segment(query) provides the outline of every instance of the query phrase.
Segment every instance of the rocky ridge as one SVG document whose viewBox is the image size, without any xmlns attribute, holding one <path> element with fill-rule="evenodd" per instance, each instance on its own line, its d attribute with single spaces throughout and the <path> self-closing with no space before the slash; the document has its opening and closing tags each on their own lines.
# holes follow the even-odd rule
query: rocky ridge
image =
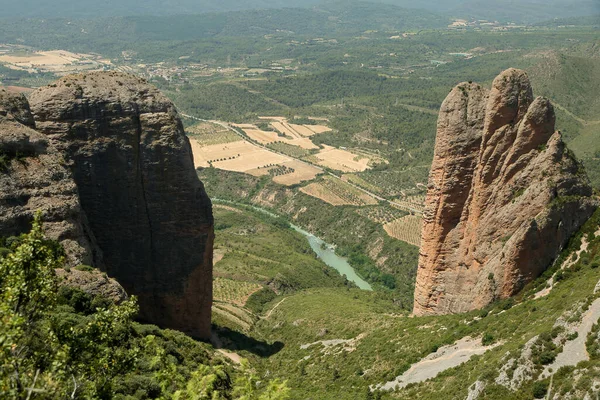
<svg viewBox="0 0 600 400">
<path fill-rule="evenodd" d="M 141 319 L 166 327 L 180 330 L 198 338 L 208 339 L 210 335 L 210 312 L 212 300 L 212 258 L 213 224 L 211 203 L 194 169 L 191 148 L 173 104 L 155 88 L 139 78 L 115 72 L 99 72 L 64 77 L 55 83 L 32 93 L 29 99 L 0 92 L 0 148 L 3 154 L 9 154 L 10 146 L 20 146 L 18 152 L 12 151 L 9 165 L 0 178 L 3 197 L 0 201 L 0 237 L 27 231 L 34 211 L 41 209 L 44 215 L 46 233 L 63 244 L 70 260 L 69 265 L 88 264 L 98 268 L 117 280 L 127 292 L 139 298 Z M 77 272 L 79 276 L 69 276 L 65 279 L 87 290 L 112 294 L 116 298 L 123 298 L 123 293 L 109 281 L 98 282 Z M 29 152 L 25 163 L 18 163 L 26 147 Z"/>
<path fill-rule="evenodd" d="M 555 120 L 554 110 L 549 100 L 541 97 L 535 98 L 526 72 L 509 68 L 494 80 L 491 92 L 474 83 L 462 83 L 453 89 L 443 103 L 439 114 L 435 152 L 429 179 L 414 302 L 414 315 L 425 315 L 463 312 L 480 308 L 498 299 L 506 298 L 515 294 L 550 266 L 568 240 L 591 215 L 597 206 L 585 172 L 561 139 L 561 133 L 554 130 Z"/>
</svg>

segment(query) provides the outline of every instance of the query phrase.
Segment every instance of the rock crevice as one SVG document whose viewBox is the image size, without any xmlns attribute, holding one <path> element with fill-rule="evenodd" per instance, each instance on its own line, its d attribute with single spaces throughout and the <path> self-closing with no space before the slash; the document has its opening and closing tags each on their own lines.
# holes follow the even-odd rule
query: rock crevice
<svg viewBox="0 0 600 400">
<path fill-rule="evenodd" d="M 554 110 L 549 100 L 541 97 L 534 99 L 529 79 L 523 71 L 509 68 L 496 78 L 490 91 L 471 83 L 462 83 L 452 90 L 442 105 L 439 116 L 434 157 L 430 174 L 423 224 L 421 247 L 415 292 L 414 313 L 420 315 L 463 312 L 483 307 L 493 301 L 511 296 L 550 266 L 568 240 L 592 214 L 597 205 L 583 168 L 566 147 L 559 132 L 554 131 L 555 119 Z"/>
</svg>

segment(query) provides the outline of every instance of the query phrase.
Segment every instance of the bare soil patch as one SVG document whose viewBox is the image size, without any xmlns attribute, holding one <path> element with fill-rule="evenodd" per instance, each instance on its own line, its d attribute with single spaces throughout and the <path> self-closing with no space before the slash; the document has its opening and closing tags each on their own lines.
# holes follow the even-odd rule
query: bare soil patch
<svg viewBox="0 0 600 400">
<path fill-rule="evenodd" d="M 369 165 L 370 160 L 368 157 L 361 155 L 357 155 L 346 150 L 324 145 L 324 149 L 315 155 L 318 160 L 320 165 L 344 172 L 361 172 L 370 168 Z"/>
</svg>

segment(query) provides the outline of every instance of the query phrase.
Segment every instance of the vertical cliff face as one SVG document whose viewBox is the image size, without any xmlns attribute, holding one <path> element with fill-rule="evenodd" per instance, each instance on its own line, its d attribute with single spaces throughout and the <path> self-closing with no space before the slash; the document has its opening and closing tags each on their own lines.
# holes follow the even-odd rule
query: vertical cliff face
<svg viewBox="0 0 600 400">
<path fill-rule="evenodd" d="M 16 236 L 29 230 L 36 210 L 44 213 L 44 229 L 47 236 L 60 242 L 66 251 L 67 263 L 73 266 L 80 264 L 92 264 L 94 257 L 101 264 L 101 253 L 94 246 L 94 239 L 86 224 L 82 214 L 76 186 L 71 173 L 65 166 L 61 155 L 50 143 L 46 136 L 34 130 L 35 124 L 27 101 L 23 95 L 10 93 L 0 87 L 0 237 Z"/>
<path fill-rule="evenodd" d="M 549 266 L 569 239 L 591 215 L 596 207 L 589 182 L 580 165 L 562 142 L 560 133 L 554 131 L 555 116 L 552 105 L 546 98 L 534 98 L 527 75 L 522 70 L 510 69 L 495 78 L 491 92 L 476 84 L 464 83 L 453 89 L 444 102 L 439 115 L 434 158 L 430 174 L 423 224 L 421 246 L 413 312 L 417 315 L 454 313 L 480 308 L 495 300 L 512 296 Z"/>
<path fill-rule="evenodd" d="M 190 145 L 172 103 L 157 90 L 136 77 L 112 72 L 68 76 L 30 95 L 30 102 L 37 126 L 64 155 L 76 182 L 82 206 L 103 256 L 104 267 L 110 276 L 115 277 L 129 293 L 139 297 L 141 318 L 157 324 L 180 330 L 199 338 L 208 338 L 210 331 L 210 310 L 212 299 L 212 258 L 213 224 L 211 203 L 195 172 Z"/>
</svg>

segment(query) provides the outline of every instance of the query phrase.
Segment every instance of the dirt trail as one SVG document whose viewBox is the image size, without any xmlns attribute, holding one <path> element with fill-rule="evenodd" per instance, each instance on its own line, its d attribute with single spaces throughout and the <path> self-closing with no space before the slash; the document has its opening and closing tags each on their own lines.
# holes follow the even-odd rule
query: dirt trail
<svg viewBox="0 0 600 400">
<path fill-rule="evenodd" d="M 227 350 L 222 349 L 222 343 L 220 339 L 216 334 L 217 333 L 212 332 L 210 340 L 213 345 L 214 348 L 218 350 L 218 352 L 222 354 L 226 357 L 230 359 L 232 361 L 237 364 L 241 364 L 241 356 L 235 353 L 226 351 Z"/>
<path fill-rule="evenodd" d="M 563 270 L 569 268 L 579 261 L 581 255 L 585 250 L 586 252 L 589 245 L 587 235 L 582 238 L 580 247 L 575 253 L 577 258 L 574 260 L 570 257 L 564 262 L 560 269 Z M 556 273 L 547 281 L 546 287 L 534 294 L 534 299 L 538 299 L 547 296 L 551 291 L 555 283 L 554 280 Z M 593 234 L 596 236 L 600 235 L 600 229 Z"/>
<path fill-rule="evenodd" d="M 569 115 L 572 118 L 576 120 L 585 126 L 594 125 L 600 124 L 600 120 L 592 121 L 586 120 L 574 114 L 570 111 L 564 107 L 554 101 L 553 102 L 553 106 L 557 108 Z"/>
<path fill-rule="evenodd" d="M 559 354 L 551 365 L 547 366 L 542 374 L 543 379 L 553 374 L 549 371 L 557 371 L 560 367 L 577 365 L 579 362 L 589 360 L 589 355 L 586 348 L 586 342 L 587 336 L 591 330 L 593 325 L 600 319 L 600 299 L 596 299 L 584 314 L 580 324 L 576 330 L 578 336 L 576 339 L 569 341 L 564 345 L 562 353 Z"/>
<path fill-rule="evenodd" d="M 267 320 L 271 315 L 279 306 L 280 305 L 286 300 L 287 300 L 287 297 L 280 301 L 270 310 L 268 312 L 264 317 L 260 317 Z"/>
<path fill-rule="evenodd" d="M 441 347 L 436 352 L 431 354 L 420 361 L 414 364 L 405 372 L 393 380 L 383 384 L 378 385 L 373 389 L 388 390 L 392 390 L 405 387 L 409 384 L 414 383 L 421 382 L 434 377 L 446 370 L 457 366 L 468 361 L 474 355 L 480 355 L 488 351 L 501 344 L 500 342 L 489 346 L 483 346 L 480 338 L 465 337 L 456 342 L 455 344 Z"/>
</svg>

